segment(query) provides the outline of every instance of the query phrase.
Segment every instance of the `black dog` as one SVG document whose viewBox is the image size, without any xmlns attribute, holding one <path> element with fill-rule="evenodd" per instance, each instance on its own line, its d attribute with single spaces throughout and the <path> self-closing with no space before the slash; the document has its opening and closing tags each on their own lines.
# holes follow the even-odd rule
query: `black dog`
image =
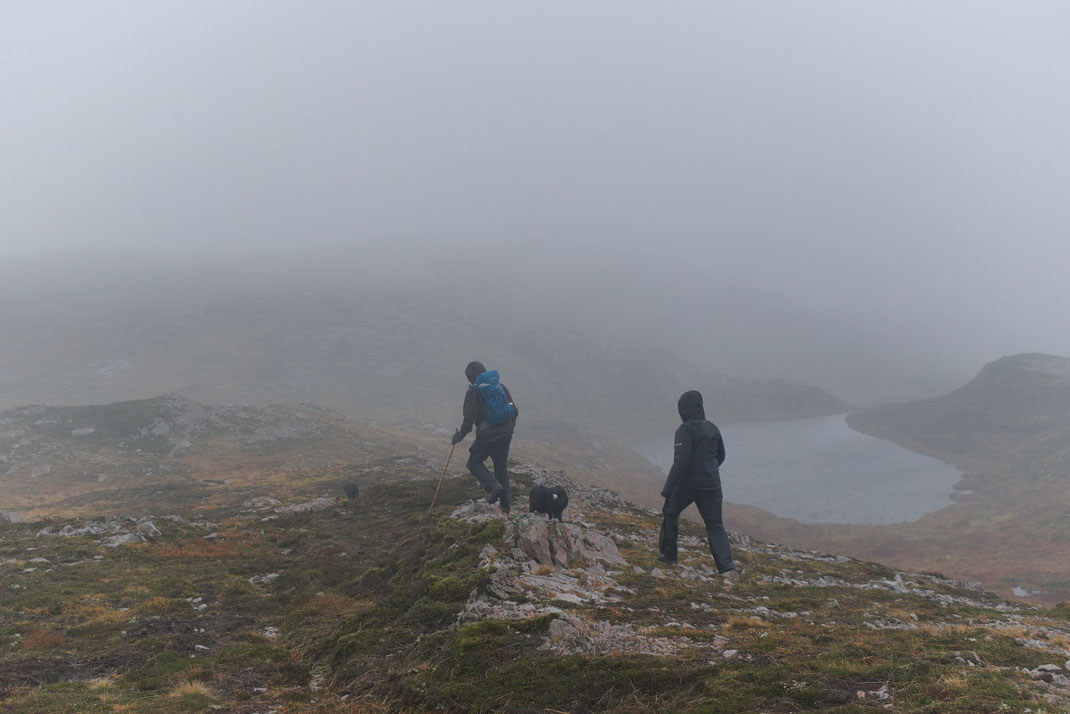
<svg viewBox="0 0 1070 714">
<path fill-rule="evenodd" d="M 568 503 L 568 496 L 564 488 L 559 486 L 550 487 L 536 486 L 531 489 L 529 494 L 530 512 L 535 513 L 544 513 L 551 519 L 556 518 L 562 522 L 562 514 Z"/>
<path fill-rule="evenodd" d="M 359 494 L 359 488 L 357 484 L 353 482 L 349 482 L 345 484 L 344 489 L 346 495 L 349 500 L 355 500 Z"/>
</svg>

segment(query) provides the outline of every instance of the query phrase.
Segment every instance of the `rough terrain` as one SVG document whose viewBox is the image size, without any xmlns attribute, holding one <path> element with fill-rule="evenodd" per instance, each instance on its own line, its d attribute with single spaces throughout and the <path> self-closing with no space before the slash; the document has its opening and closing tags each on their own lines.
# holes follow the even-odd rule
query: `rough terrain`
<svg viewBox="0 0 1070 714">
<path fill-rule="evenodd" d="M 519 495 L 536 481 L 566 483 L 574 497 L 560 525 L 518 509 L 509 517 L 477 500 L 469 477 L 448 477 L 433 515 L 426 511 L 436 484 L 425 464 L 413 461 L 355 474 L 362 493 L 354 502 L 339 500 L 343 481 L 335 473 L 302 480 L 303 495 L 244 486 L 244 498 L 212 504 L 185 502 L 186 493 L 159 494 L 160 511 L 0 525 L 0 712 L 390 712 L 429 711 L 799 712 L 803 711 L 1056 712 L 1070 709 L 1070 612 L 1007 603 L 976 585 L 732 536 L 743 578 L 728 589 L 714 571 L 697 527 L 685 525 L 679 566 L 665 566 L 654 559 L 657 513 L 625 503 L 611 491 L 581 488 L 563 474 L 519 463 L 511 468 Z"/>
</svg>

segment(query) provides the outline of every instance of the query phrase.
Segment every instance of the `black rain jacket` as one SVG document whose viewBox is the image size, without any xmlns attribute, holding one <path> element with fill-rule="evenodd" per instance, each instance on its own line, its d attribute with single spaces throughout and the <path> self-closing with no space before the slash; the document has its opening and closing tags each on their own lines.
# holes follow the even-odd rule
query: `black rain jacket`
<svg viewBox="0 0 1070 714">
<path fill-rule="evenodd" d="M 711 490 L 720 488 L 719 466 L 725 461 L 725 449 L 722 436 L 717 426 L 706 420 L 701 393 L 690 390 L 680 397 L 678 408 L 682 423 L 675 432 L 674 461 L 661 493 L 666 499 L 679 484 L 695 490 Z"/>
</svg>

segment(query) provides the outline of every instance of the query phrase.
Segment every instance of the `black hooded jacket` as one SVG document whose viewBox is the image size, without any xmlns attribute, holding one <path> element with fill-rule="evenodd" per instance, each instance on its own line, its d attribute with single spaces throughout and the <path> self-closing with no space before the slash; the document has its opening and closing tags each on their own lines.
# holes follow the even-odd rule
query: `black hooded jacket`
<svg viewBox="0 0 1070 714">
<path fill-rule="evenodd" d="M 681 484 L 689 488 L 700 490 L 720 489 L 719 466 L 725 461 L 725 447 L 719 429 L 705 418 L 702 396 L 698 391 L 690 391 L 680 396 L 678 408 L 682 423 L 675 433 L 674 460 L 661 495 L 667 498 L 674 488 Z"/>
</svg>

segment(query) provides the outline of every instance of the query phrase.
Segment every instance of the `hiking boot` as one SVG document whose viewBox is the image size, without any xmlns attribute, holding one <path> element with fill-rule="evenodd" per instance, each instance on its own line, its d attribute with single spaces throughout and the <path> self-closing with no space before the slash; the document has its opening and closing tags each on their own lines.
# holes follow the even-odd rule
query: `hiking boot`
<svg viewBox="0 0 1070 714">
<path fill-rule="evenodd" d="M 486 499 L 489 504 L 493 504 L 497 501 L 504 491 L 504 488 L 499 483 L 495 482 L 488 494 Z"/>
<path fill-rule="evenodd" d="M 678 562 L 675 558 L 671 558 L 664 554 L 660 552 L 657 555 L 657 559 L 662 562 L 667 564 L 674 565 Z"/>
<path fill-rule="evenodd" d="M 499 500 L 499 505 L 502 512 L 507 515 L 510 513 L 511 507 L 510 503 L 508 498 L 503 494 Z"/>
</svg>

